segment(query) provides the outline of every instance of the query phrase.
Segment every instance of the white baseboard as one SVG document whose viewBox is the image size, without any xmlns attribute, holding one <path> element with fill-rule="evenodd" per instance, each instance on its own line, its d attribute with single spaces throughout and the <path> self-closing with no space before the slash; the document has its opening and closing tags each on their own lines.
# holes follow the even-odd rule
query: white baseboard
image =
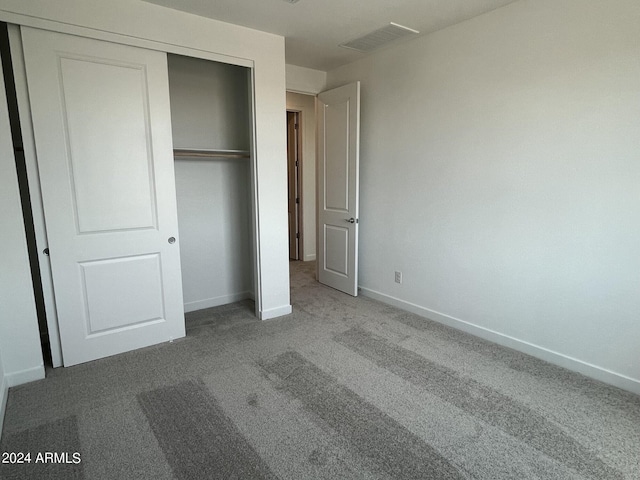
<svg viewBox="0 0 640 480">
<path fill-rule="evenodd" d="M 304 261 L 315 261 L 316 259 L 316 254 L 310 254 L 308 255 L 304 255 Z"/>
<path fill-rule="evenodd" d="M 465 321 L 421 306 L 363 287 L 359 287 L 361 294 L 388 304 L 473 335 L 488 340 L 497 344 L 511 348 L 551 363 L 636 394 L 640 394 L 640 380 L 632 378 L 551 350 Z"/>
<path fill-rule="evenodd" d="M 17 372 L 6 374 L 5 378 L 9 387 L 13 387 L 34 381 L 40 380 L 45 378 L 45 370 L 43 364 L 29 369 Z"/>
<path fill-rule="evenodd" d="M 292 313 L 292 309 L 291 305 L 283 306 L 266 310 L 262 310 L 260 313 L 260 320 L 267 320 L 275 318 L 286 315 Z"/>
<path fill-rule="evenodd" d="M 189 312 L 218 306 L 236 302 L 247 299 L 253 299 L 253 293 L 248 291 L 232 294 L 192 302 L 184 303 L 184 309 L 185 313 Z"/>
<path fill-rule="evenodd" d="M 9 386 L 6 378 L 3 375 L 0 385 L 0 439 L 1 437 L 2 431 L 7 402 L 8 396 L 8 392 Z"/>
<path fill-rule="evenodd" d="M 2 431 L 8 396 L 8 392 L 9 388 L 45 378 L 45 370 L 43 365 L 40 366 L 14 373 L 4 375 L 0 383 L 0 435 Z"/>
</svg>

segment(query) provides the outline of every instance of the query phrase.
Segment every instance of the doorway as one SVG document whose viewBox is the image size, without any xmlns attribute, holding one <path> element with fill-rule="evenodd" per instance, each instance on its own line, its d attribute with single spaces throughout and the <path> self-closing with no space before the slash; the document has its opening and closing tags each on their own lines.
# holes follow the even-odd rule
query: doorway
<svg viewBox="0 0 640 480">
<path fill-rule="evenodd" d="M 287 111 L 287 159 L 288 193 L 288 218 L 289 240 L 289 256 L 290 260 L 300 260 L 301 231 L 300 186 L 300 158 L 301 146 L 300 123 L 300 112 L 296 111 Z"/>
<path fill-rule="evenodd" d="M 205 309 L 254 297 L 254 258 L 251 239 L 253 234 L 252 219 L 251 170 L 250 68 L 197 58 L 168 54 L 168 68 L 174 160 L 184 311 L 189 312 Z"/>
<path fill-rule="evenodd" d="M 297 192 L 298 203 L 293 205 L 297 206 L 298 218 L 297 260 L 307 262 L 316 260 L 316 99 L 316 95 L 299 93 L 288 91 L 286 95 L 286 112 L 297 114 L 297 121 L 298 127 L 296 133 L 292 138 L 297 140 L 297 159 L 298 163 L 297 176 L 298 187 Z M 289 124 L 289 115 L 287 115 L 287 127 Z"/>
</svg>

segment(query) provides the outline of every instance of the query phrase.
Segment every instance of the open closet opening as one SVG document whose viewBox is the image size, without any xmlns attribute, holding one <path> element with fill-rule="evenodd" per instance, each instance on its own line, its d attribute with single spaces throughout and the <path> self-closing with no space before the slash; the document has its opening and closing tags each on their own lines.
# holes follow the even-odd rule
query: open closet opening
<svg viewBox="0 0 640 480">
<path fill-rule="evenodd" d="M 251 114 L 250 91 L 251 73 L 250 68 L 191 57 L 168 54 L 168 64 L 172 130 L 183 292 L 185 313 L 254 298 L 254 261 L 253 254 L 251 166 Z"/>
</svg>

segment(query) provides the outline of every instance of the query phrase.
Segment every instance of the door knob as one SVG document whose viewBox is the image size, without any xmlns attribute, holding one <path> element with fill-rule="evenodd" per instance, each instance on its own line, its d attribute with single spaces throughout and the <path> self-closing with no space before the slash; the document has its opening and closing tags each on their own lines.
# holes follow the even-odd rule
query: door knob
<svg viewBox="0 0 640 480">
<path fill-rule="evenodd" d="M 170 244 L 174 244 L 176 240 L 175 237 L 169 237 L 168 242 Z"/>
<path fill-rule="evenodd" d="M 346 219 L 346 222 L 351 223 L 351 224 L 355 223 L 355 219 L 353 218 L 349 218 L 351 219 Z"/>
</svg>

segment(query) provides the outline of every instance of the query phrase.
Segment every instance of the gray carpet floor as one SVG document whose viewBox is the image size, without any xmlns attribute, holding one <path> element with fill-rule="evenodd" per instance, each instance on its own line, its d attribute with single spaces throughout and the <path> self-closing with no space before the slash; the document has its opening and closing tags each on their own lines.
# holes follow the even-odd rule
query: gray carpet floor
<svg viewBox="0 0 640 480">
<path fill-rule="evenodd" d="M 10 389 L 0 452 L 31 452 L 32 464 L 0 464 L 1 479 L 487 479 L 640 479 L 640 397 L 603 384 L 367 298 L 353 298 L 316 283 L 313 263 L 291 263 L 293 315 L 260 323 L 253 315 L 253 303 L 247 301 L 187 314 L 187 338 L 70 368 L 49 370 L 45 380 Z M 34 463 L 38 454 L 58 455 L 58 462 Z"/>
</svg>

